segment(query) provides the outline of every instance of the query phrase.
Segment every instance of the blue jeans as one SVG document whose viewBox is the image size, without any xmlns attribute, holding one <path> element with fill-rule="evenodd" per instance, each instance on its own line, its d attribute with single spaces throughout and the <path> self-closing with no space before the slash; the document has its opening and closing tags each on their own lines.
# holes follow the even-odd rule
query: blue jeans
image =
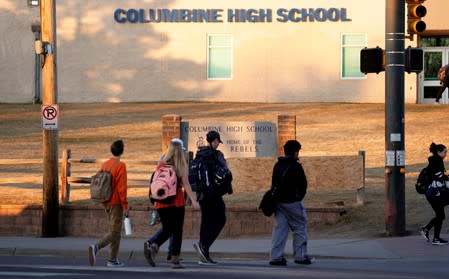
<svg viewBox="0 0 449 279">
<path fill-rule="evenodd" d="M 171 257 L 173 253 L 173 237 L 172 235 L 169 239 L 169 244 L 167 253 L 167 257 Z M 148 241 L 151 243 L 154 243 L 157 238 L 162 234 L 163 230 L 162 226 Z"/>
<path fill-rule="evenodd" d="M 280 260 L 284 255 L 285 246 L 288 238 L 289 229 L 293 232 L 293 255 L 295 260 L 304 260 L 307 256 L 307 217 L 305 208 L 301 200 L 293 203 L 279 203 L 276 208 L 275 215 L 275 224 L 272 233 L 272 245 L 270 255 L 271 260 Z"/>
</svg>

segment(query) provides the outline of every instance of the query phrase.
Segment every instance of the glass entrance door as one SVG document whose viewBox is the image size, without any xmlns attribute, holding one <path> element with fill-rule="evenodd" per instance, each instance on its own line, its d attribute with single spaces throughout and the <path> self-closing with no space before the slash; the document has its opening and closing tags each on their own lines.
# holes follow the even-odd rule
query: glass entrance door
<svg viewBox="0 0 449 279">
<path fill-rule="evenodd" d="M 449 54 L 449 47 L 439 47 L 435 48 L 424 48 L 424 67 L 423 71 L 419 74 L 420 94 L 419 93 L 420 98 L 419 103 L 435 103 L 435 99 L 438 92 L 440 88 L 440 83 L 437 77 L 438 70 L 444 65 L 448 64 Z M 440 100 L 440 104 L 449 104 L 448 90 L 446 89 L 442 96 Z"/>
</svg>

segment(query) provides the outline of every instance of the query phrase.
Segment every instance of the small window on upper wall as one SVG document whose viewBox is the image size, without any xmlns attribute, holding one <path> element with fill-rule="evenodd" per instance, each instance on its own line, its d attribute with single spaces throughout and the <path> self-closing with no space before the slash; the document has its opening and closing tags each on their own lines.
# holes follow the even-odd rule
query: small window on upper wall
<svg viewBox="0 0 449 279">
<path fill-rule="evenodd" d="M 210 34 L 207 38 L 207 79 L 211 80 L 224 79 L 232 79 L 233 66 L 233 39 L 232 35 L 224 34 Z"/>
<path fill-rule="evenodd" d="M 341 79 L 361 79 L 366 78 L 364 74 L 360 71 L 360 50 L 367 46 L 367 35 L 363 33 L 354 33 L 352 34 L 342 34 L 341 39 Z"/>
</svg>

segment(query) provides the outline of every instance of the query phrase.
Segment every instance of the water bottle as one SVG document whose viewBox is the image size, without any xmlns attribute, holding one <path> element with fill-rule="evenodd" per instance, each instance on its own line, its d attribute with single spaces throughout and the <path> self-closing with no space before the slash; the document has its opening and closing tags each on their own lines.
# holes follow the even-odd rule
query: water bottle
<svg viewBox="0 0 449 279">
<path fill-rule="evenodd" d="M 159 215 L 156 209 L 153 209 L 150 214 L 150 226 L 153 226 L 161 222 L 160 221 Z"/>
<path fill-rule="evenodd" d="M 125 217 L 124 219 L 125 235 L 129 236 L 130 235 L 132 234 L 132 229 L 131 222 L 129 218 L 130 217 Z"/>
</svg>

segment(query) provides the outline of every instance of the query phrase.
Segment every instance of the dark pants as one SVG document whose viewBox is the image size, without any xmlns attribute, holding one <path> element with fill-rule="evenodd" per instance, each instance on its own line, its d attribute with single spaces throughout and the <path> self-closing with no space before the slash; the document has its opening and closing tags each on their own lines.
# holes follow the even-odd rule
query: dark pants
<svg viewBox="0 0 449 279">
<path fill-rule="evenodd" d="M 179 256 L 181 250 L 183 231 L 183 227 L 185 211 L 185 207 L 176 207 L 172 206 L 169 207 L 158 209 L 158 211 L 162 225 L 161 231 L 153 238 L 154 241 L 151 243 L 156 243 L 159 247 L 172 236 L 172 256 Z"/>
<path fill-rule="evenodd" d="M 433 227 L 434 227 L 434 238 L 439 238 L 442 226 L 443 221 L 445 218 L 445 207 L 447 203 L 446 199 L 442 196 L 438 196 L 434 197 L 427 197 L 427 199 L 433 209 L 435 213 L 435 217 L 431 219 L 431 221 L 424 227 L 429 230 Z"/>
<path fill-rule="evenodd" d="M 201 209 L 201 218 L 200 235 L 200 239 L 199 243 L 201 247 L 207 256 L 209 256 L 209 249 L 220 233 L 226 223 L 225 204 L 221 196 L 209 196 L 202 198 L 199 202 Z"/>
<path fill-rule="evenodd" d="M 441 98 L 443 93 L 448 86 L 449 88 L 449 81 L 447 78 L 444 83 L 441 86 L 437 94 L 436 98 L 436 102 L 439 102 L 440 98 Z"/>
</svg>

